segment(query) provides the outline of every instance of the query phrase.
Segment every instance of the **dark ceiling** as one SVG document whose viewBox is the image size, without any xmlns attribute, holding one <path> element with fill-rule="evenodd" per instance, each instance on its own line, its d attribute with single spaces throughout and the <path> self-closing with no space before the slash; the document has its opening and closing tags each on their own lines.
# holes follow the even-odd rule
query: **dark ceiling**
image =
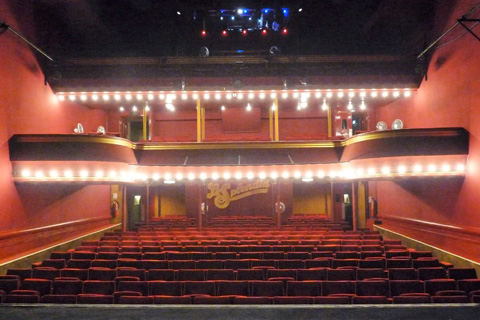
<svg viewBox="0 0 480 320">
<path fill-rule="evenodd" d="M 36 0 L 34 9 L 37 25 L 39 45 L 57 59 L 65 59 L 73 57 L 144 57 L 173 56 L 198 56 L 200 47 L 207 45 L 212 56 L 230 52 L 268 50 L 270 45 L 278 45 L 284 55 L 386 55 L 415 55 L 422 49 L 434 15 L 435 0 L 338 0 L 284 1 L 280 0 L 234 1 L 209 1 L 191 0 L 173 1 L 151 0 Z M 256 18 L 265 8 L 279 12 L 283 9 L 288 9 L 287 35 L 268 40 L 252 34 L 236 39 L 233 35 L 223 38 L 220 31 L 220 19 L 213 18 L 220 10 L 247 8 L 256 11 Z M 205 25 L 207 35 L 203 38 L 201 31 Z"/>
<path fill-rule="evenodd" d="M 389 87 L 409 87 L 418 85 L 423 74 L 416 72 L 416 56 L 435 35 L 430 34 L 433 26 L 435 9 L 442 0 L 305 0 L 301 1 L 281 0 L 208 1 L 196 0 L 171 1 L 157 0 L 34 0 L 32 5 L 35 28 L 35 43 L 54 59 L 53 63 L 40 58 L 47 80 L 55 91 L 88 91 L 92 86 L 98 90 L 124 89 L 147 90 L 170 87 L 182 79 L 191 84 L 203 78 L 266 78 L 263 82 L 281 86 L 286 80 L 297 85 L 307 83 L 319 87 L 360 87 L 366 85 Z M 245 25 L 234 26 L 225 24 L 225 20 L 240 21 L 248 15 L 232 17 L 224 14 L 232 12 L 234 16 L 239 8 L 246 10 L 254 22 L 263 19 L 263 26 L 251 30 L 245 35 L 240 32 Z M 202 47 L 209 48 L 209 59 L 199 56 Z M 278 31 L 272 30 L 273 20 L 279 23 Z M 274 46 L 280 49 L 273 54 L 269 50 Z M 228 30 L 228 36 L 222 35 L 222 30 Z M 22 7 L 15 4 L 20 15 Z M 265 24 L 267 34 L 262 33 Z M 315 80 L 304 80 L 308 77 Z"/>
</svg>

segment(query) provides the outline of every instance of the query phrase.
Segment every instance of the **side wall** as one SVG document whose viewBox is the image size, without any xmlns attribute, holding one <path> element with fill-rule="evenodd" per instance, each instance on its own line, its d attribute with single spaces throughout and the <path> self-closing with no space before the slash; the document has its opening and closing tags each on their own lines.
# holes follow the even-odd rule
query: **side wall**
<svg viewBox="0 0 480 320">
<path fill-rule="evenodd" d="M 0 263 L 10 260 L 20 255 L 35 251 L 43 247 L 97 230 L 110 224 L 109 209 L 110 186 L 102 186 L 15 185 L 12 181 L 12 170 L 9 158 L 8 140 L 15 134 L 44 134 L 71 133 L 78 122 L 83 124 L 86 132 L 95 131 L 99 125 L 105 126 L 106 118 L 102 111 L 93 111 L 79 105 L 67 102 L 59 103 L 49 86 L 44 84 L 44 77 L 36 57 L 28 46 L 11 32 L 7 31 L 0 35 L 0 77 L 1 81 L 0 92 L 0 195 Z M 0 1 L 1 19 L 24 36 L 35 42 L 32 13 L 33 1 L 12 1 Z"/>
<path fill-rule="evenodd" d="M 383 222 L 383 227 L 389 229 L 475 261 L 480 261 L 480 201 L 480 178 L 479 180 L 480 150 L 479 138 L 480 134 L 480 109 L 478 105 L 480 98 L 480 82 L 476 70 L 480 69 L 480 43 L 460 26 L 439 43 L 440 47 L 429 53 L 428 79 L 423 81 L 417 93 L 410 98 L 398 100 L 391 104 L 378 108 L 376 118 L 390 123 L 397 118 L 402 119 L 406 128 L 437 127 L 465 127 L 470 133 L 470 148 L 465 179 L 431 179 L 396 182 L 385 181 L 373 183 L 371 190 L 376 190 L 380 218 Z M 473 7 L 478 1 L 459 1 L 449 16 L 440 10 L 435 19 L 440 27 L 431 35 L 432 41 Z"/>
</svg>

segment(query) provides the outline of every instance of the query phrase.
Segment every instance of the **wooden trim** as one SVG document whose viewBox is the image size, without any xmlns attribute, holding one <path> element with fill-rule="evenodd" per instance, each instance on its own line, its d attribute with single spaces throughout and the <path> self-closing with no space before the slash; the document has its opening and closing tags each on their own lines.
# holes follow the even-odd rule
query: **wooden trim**
<svg viewBox="0 0 480 320">
<path fill-rule="evenodd" d="M 429 230 L 433 229 L 437 229 L 443 232 L 448 231 L 446 232 L 451 232 L 460 233 L 473 236 L 480 237 L 480 228 L 474 228 L 449 225 L 442 224 L 416 219 L 402 217 L 387 215 L 383 215 L 378 218 L 383 221 L 389 220 L 406 223 L 410 225 L 415 226 L 423 231 L 427 229 Z"/>
<path fill-rule="evenodd" d="M 32 253 L 62 242 L 69 238 L 74 238 L 102 228 L 111 227 L 115 226 L 110 223 L 110 216 L 77 220 L 63 223 L 33 228 L 10 230 L 0 234 L 0 256 L 2 261 L 9 261 Z"/>
<path fill-rule="evenodd" d="M 6 239 L 14 237 L 23 236 L 37 233 L 42 232 L 47 232 L 52 231 L 56 229 L 64 228 L 69 226 L 82 225 L 89 223 L 110 220 L 106 217 L 98 217 L 96 218 L 82 219 L 68 222 L 51 225 L 34 228 L 28 229 L 19 229 L 11 230 L 4 232 L 0 232 L 0 240 Z"/>
</svg>

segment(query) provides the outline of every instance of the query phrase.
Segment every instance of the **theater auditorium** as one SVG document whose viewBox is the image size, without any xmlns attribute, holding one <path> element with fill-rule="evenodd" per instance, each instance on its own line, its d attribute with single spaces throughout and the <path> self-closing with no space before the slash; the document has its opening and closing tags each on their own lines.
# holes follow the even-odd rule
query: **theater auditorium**
<svg viewBox="0 0 480 320">
<path fill-rule="evenodd" d="M 476 0 L 267 1 L 39 0 L 4 0 L 0 2 L 0 308 L 1 319 L 135 319 L 199 319 L 473 319 L 478 317 L 480 298 L 480 141 L 480 82 L 477 72 L 480 67 L 480 2 Z"/>
</svg>

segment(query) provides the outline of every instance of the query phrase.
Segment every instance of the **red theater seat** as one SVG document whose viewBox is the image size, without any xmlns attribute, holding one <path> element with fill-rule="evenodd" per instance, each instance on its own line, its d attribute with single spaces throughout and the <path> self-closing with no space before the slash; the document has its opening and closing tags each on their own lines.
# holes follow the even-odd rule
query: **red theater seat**
<svg viewBox="0 0 480 320">
<path fill-rule="evenodd" d="M 154 304 L 169 304 L 167 305 L 174 304 L 190 304 L 193 302 L 192 301 L 191 297 L 185 296 L 154 296 Z"/>
<path fill-rule="evenodd" d="M 204 281 L 205 279 L 205 274 L 204 270 L 192 269 L 181 269 L 177 271 L 177 280 L 180 281 L 187 281 L 185 280 L 194 281 Z"/>
<path fill-rule="evenodd" d="M 166 260 L 166 253 L 164 252 L 145 252 L 143 255 L 143 260 Z"/>
<path fill-rule="evenodd" d="M 55 295 L 76 295 L 82 293 L 83 287 L 83 281 L 78 279 L 72 278 L 58 278 L 53 280 L 52 286 L 53 288 L 52 293 Z"/>
<path fill-rule="evenodd" d="M 249 294 L 249 286 L 247 281 L 227 281 L 219 280 L 221 281 L 216 281 L 216 295 L 219 296 L 248 296 Z"/>
<path fill-rule="evenodd" d="M 381 268 L 385 269 L 386 265 L 386 263 L 385 259 L 377 257 L 367 257 L 367 258 L 359 260 L 359 268 Z"/>
<path fill-rule="evenodd" d="M 223 269 L 225 266 L 225 262 L 222 260 L 200 260 L 195 262 L 196 269 Z"/>
<path fill-rule="evenodd" d="M 237 272 L 237 280 L 258 280 L 262 281 L 265 280 L 265 275 L 263 270 L 261 269 L 238 269 Z"/>
<path fill-rule="evenodd" d="M 419 280 L 391 280 L 389 281 L 390 289 L 390 295 L 391 297 L 398 296 L 409 293 L 424 293 L 425 291 L 424 286 L 424 282 Z"/>
<path fill-rule="evenodd" d="M 52 280 L 44 279 L 30 278 L 26 278 L 28 279 L 23 280 L 20 286 L 20 290 L 30 290 L 37 291 L 41 297 L 42 296 L 51 293 L 52 284 Z"/>
<path fill-rule="evenodd" d="M 393 268 L 412 268 L 412 260 L 408 257 L 398 257 L 396 260 L 395 258 L 389 259 L 387 257 L 386 264 L 386 265 L 388 269 Z"/>
<path fill-rule="evenodd" d="M 468 303 L 470 302 L 468 298 L 468 296 L 432 296 L 431 299 L 432 299 L 432 303 Z"/>
<path fill-rule="evenodd" d="M 44 259 L 41 264 L 41 267 L 49 267 L 57 269 L 61 269 L 66 267 L 66 259 L 54 259 L 50 258 L 52 259 Z"/>
<path fill-rule="evenodd" d="M 334 259 L 330 262 L 332 263 L 332 268 L 335 269 L 342 267 L 358 267 L 359 263 L 359 259 Z"/>
<path fill-rule="evenodd" d="M 446 279 L 447 277 L 447 273 L 445 269 L 441 267 L 431 267 L 429 268 L 418 268 L 418 276 L 419 280 L 442 279 Z"/>
<path fill-rule="evenodd" d="M 215 294 L 215 282 L 213 281 L 185 281 L 184 284 L 183 290 L 183 295 L 199 295 L 197 294 L 214 296 Z"/>
<path fill-rule="evenodd" d="M 351 304 L 351 297 L 349 296 L 322 296 L 320 297 L 315 297 L 314 300 L 314 304 Z"/>
<path fill-rule="evenodd" d="M 30 268 L 8 268 L 7 271 L 6 275 L 15 275 L 19 276 L 21 281 L 22 281 L 27 278 L 31 278 L 32 276 L 32 269 Z M 2 278 L 0 275 L 0 279 Z"/>
<path fill-rule="evenodd" d="M 251 295 L 254 296 L 265 296 L 270 297 L 279 296 L 283 296 L 285 295 L 284 290 L 284 283 L 281 281 L 251 281 Z"/>
<path fill-rule="evenodd" d="M 322 295 L 324 296 L 328 296 L 334 294 L 343 294 L 354 295 L 355 293 L 355 282 L 353 281 L 325 281 L 323 282 L 322 283 Z"/>
<path fill-rule="evenodd" d="M 327 258 L 315 258 L 317 259 L 310 260 L 306 260 L 304 261 L 305 265 L 305 269 L 318 268 L 331 268 L 331 260 L 333 259 Z"/>
<path fill-rule="evenodd" d="M 266 272 L 266 279 L 268 280 L 272 278 L 292 278 L 294 281 L 297 277 L 296 269 L 267 269 Z"/>
<path fill-rule="evenodd" d="M 175 279 L 175 271 L 172 269 L 150 269 L 147 274 L 147 280 L 150 281 L 158 280 L 165 281 L 174 281 Z"/>
<path fill-rule="evenodd" d="M 143 260 L 143 265 L 145 270 L 158 269 L 168 269 L 169 267 L 169 262 L 166 260 Z"/>
<path fill-rule="evenodd" d="M 40 297 L 38 293 L 25 294 L 17 293 L 13 293 L 11 294 L 7 294 L 5 298 L 5 303 L 23 303 L 27 304 L 38 303 L 40 302 Z"/>
<path fill-rule="evenodd" d="M 238 255 L 239 259 L 263 259 L 263 253 L 261 252 L 239 252 Z"/>
<path fill-rule="evenodd" d="M 50 295 L 46 295 L 41 298 L 41 302 L 43 303 L 62 304 L 76 304 L 77 302 L 77 296 L 75 295 L 61 294 L 52 294 Z"/>
<path fill-rule="evenodd" d="M 220 296 L 205 296 L 199 295 L 201 296 L 197 296 L 193 297 L 193 304 L 230 304 L 230 300 L 231 301 L 230 297 Z"/>
<path fill-rule="evenodd" d="M 472 279 L 477 279 L 477 275 L 476 270 L 475 268 L 451 268 L 448 270 L 448 274 L 449 278 L 457 280 Z"/>
<path fill-rule="evenodd" d="M 374 278 L 380 279 L 381 278 L 387 278 L 387 274 L 386 274 L 384 269 L 382 268 L 358 268 L 356 271 L 356 276 L 357 280 L 362 280 Z"/>
<path fill-rule="evenodd" d="M 359 296 L 382 296 L 389 297 L 389 284 L 387 280 L 362 280 L 356 282 L 356 294 Z"/>
<path fill-rule="evenodd" d="M 120 296 L 118 300 L 118 304 L 153 304 L 154 302 L 154 297 L 148 296 Z"/>
<path fill-rule="evenodd" d="M 305 268 L 305 266 L 303 260 L 297 259 L 286 259 L 282 260 L 279 260 L 278 263 L 278 268 L 281 269 L 300 269 Z"/>
<path fill-rule="evenodd" d="M 145 281 L 146 279 L 146 270 L 144 269 L 123 268 L 122 268 L 117 268 L 117 277 L 128 276 L 132 277 L 136 277 L 141 281 Z"/>
<path fill-rule="evenodd" d="M 96 280 L 109 281 L 114 280 L 117 276 L 117 270 L 108 268 L 94 267 L 93 267 L 89 269 L 89 276 L 88 280 Z"/>
<path fill-rule="evenodd" d="M 148 283 L 145 281 L 119 281 L 116 287 L 116 292 L 128 291 L 133 292 L 138 292 L 142 295 L 144 296 L 148 295 Z"/>
<path fill-rule="evenodd" d="M 408 250 L 410 251 L 410 255 L 412 259 L 416 259 L 424 257 L 432 257 L 432 252 L 430 251 L 424 251 Z"/>
<path fill-rule="evenodd" d="M 236 277 L 233 269 L 207 269 L 206 272 L 206 280 L 235 280 Z"/>
<path fill-rule="evenodd" d="M 392 298 L 394 304 L 418 304 L 431 303 L 431 297 L 427 294 L 423 295 L 407 295 L 395 296 Z"/>
<path fill-rule="evenodd" d="M 231 269 L 235 270 L 242 269 L 249 269 L 250 267 L 250 260 L 248 259 L 240 259 L 236 260 L 228 259 L 229 260 L 225 260 L 225 266 L 223 266 L 227 269 Z"/>
<path fill-rule="evenodd" d="M 193 260 L 212 260 L 213 258 L 213 253 L 211 252 L 190 252 L 190 258 Z"/>
<path fill-rule="evenodd" d="M 314 280 L 326 280 L 326 269 L 324 268 L 314 268 L 310 269 L 297 269 L 297 280 L 299 281 Z"/>
<path fill-rule="evenodd" d="M 388 268 L 389 279 L 392 280 L 416 280 L 418 279 L 417 270 L 413 268 L 390 268 L 389 270 Z"/>
<path fill-rule="evenodd" d="M 466 291 L 469 295 L 471 292 L 478 291 L 480 292 L 480 279 L 463 279 L 457 281 L 458 289 L 458 290 Z"/>
<path fill-rule="evenodd" d="M 425 286 L 425 292 L 431 295 L 432 296 L 436 295 L 437 290 L 438 291 L 449 290 L 457 290 L 457 286 L 455 280 L 451 279 L 433 279 L 429 280 L 424 280 Z"/>
<path fill-rule="evenodd" d="M 45 279 L 52 280 L 57 277 L 60 277 L 60 270 L 55 268 L 49 267 L 39 267 L 32 270 L 32 277 L 34 278 L 41 279 Z"/>
<path fill-rule="evenodd" d="M 415 259 L 412 260 L 412 264 L 413 268 L 417 269 L 420 268 L 424 268 L 439 267 L 440 265 L 438 259 L 434 257 L 425 257 L 421 258 Z"/>
<path fill-rule="evenodd" d="M 273 298 L 271 297 L 246 297 L 236 296 L 238 297 L 234 297 L 233 303 L 236 304 L 256 304 L 254 305 L 263 304 L 272 304 L 273 302 Z"/>
<path fill-rule="evenodd" d="M 114 299 L 113 295 L 92 294 L 81 294 L 77 295 L 77 304 L 113 304 L 114 300 Z"/>
<path fill-rule="evenodd" d="M 91 266 L 91 260 L 94 260 L 92 259 L 77 259 L 73 258 L 68 261 L 67 266 L 68 268 L 81 269 L 89 269 Z"/>
<path fill-rule="evenodd" d="M 352 299 L 352 304 L 389 304 L 392 302 L 387 297 L 383 296 L 353 296 Z"/>
<path fill-rule="evenodd" d="M 287 296 L 320 296 L 321 294 L 321 281 L 291 281 L 287 282 Z"/>
<path fill-rule="evenodd" d="M 327 280 L 331 281 L 352 280 L 356 280 L 356 270 L 354 269 L 345 268 L 343 269 L 326 269 L 326 272 Z"/>
<path fill-rule="evenodd" d="M 96 259 L 91 261 L 91 266 L 95 268 L 102 268 L 115 269 L 117 266 L 117 260 L 110 260 Z"/>
<path fill-rule="evenodd" d="M 7 275 L 3 276 L 0 276 L 0 290 L 6 293 L 6 294 L 10 293 L 13 290 L 18 290 L 20 286 L 21 280 L 20 276 L 16 275 Z"/>
<path fill-rule="evenodd" d="M 314 299 L 314 297 L 308 296 L 278 296 L 273 298 L 273 303 L 276 304 L 312 304 Z"/>
<path fill-rule="evenodd" d="M 154 296 L 181 296 L 182 294 L 182 282 L 180 281 L 149 281 L 148 283 L 149 291 L 149 295 Z"/>
<path fill-rule="evenodd" d="M 88 280 L 87 280 L 85 281 L 84 282 L 83 293 L 89 294 L 104 295 L 113 295 L 113 294 L 115 290 L 115 282 L 113 281 Z"/>
</svg>

